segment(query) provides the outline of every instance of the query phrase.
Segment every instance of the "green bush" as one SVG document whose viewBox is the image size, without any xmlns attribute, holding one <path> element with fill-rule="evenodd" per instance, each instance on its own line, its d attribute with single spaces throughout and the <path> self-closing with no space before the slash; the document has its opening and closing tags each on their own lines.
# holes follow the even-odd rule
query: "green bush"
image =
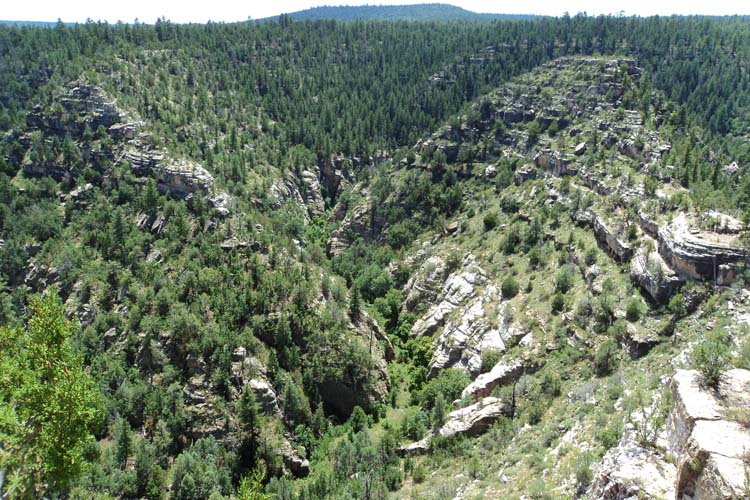
<svg viewBox="0 0 750 500">
<path fill-rule="evenodd" d="M 481 359 L 482 361 L 480 370 L 482 374 L 483 373 L 489 372 L 497 363 L 500 359 L 502 355 L 502 351 L 498 349 L 493 348 L 489 348 L 484 350 L 481 355 Z"/>
<path fill-rule="evenodd" d="M 584 260 L 587 266 L 591 266 L 595 264 L 597 262 L 598 252 L 596 247 L 592 245 L 586 252 L 584 258 Z"/>
<path fill-rule="evenodd" d="M 617 445 L 621 437 L 623 430 L 623 426 L 621 421 L 618 420 L 611 423 L 605 427 L 601 428 L 597 434 L 597 438 L 603 447 L 607 450 Z"/>
<path fill-rule="evenodd" d="M 483 223 L 485 231 L 489 231 L 493 229 L 497 226 L 498 222 L 498 215 L 495 211 L 490 211 L 484 214 Z"/>
<path fill-rule="evenodd" d="M 697 344 L 692 353 L 693 360 L 702 377 L 704 383 L 711 387 L 715 387 L 719 382 L 722 374 L 729 364 L 730 357 L 729 348 L 726 342 L 726 335 L 719 331 L 715 331 L 710 333 L 702 341 Z"/>
<path fill-rule="evenodd" d="M 519 290 L 519 286 L 515 279 L 514 279 L 512 275 L 508 275 L 504 280 L 501 285 L 501 292 L 504 299 L 509 299 L 517 295 Z"/>
<path fill-rule="evenodd" d="M 423 483 L 425 480 L 427 475 L 427 471 L 425 467 L 421 464 L 417 466 L 413 471 L 412 476 L 414 483 L 419 484 Z"/>
<path fill-rule="evenodd" d="M 636 322 L 640 319 L 641 315 L 641 311 L 642 305 L 640 300 L 634 297 L 628 304 L 626 308 L 626 317 L 628 321 L 632 322 Z"/>
<path fill-rule="evenodd" d="M 555 290 L 563 294 L 567 293 L 573 285 L 573 275 L 570 267 L 566 265 L 557 273 L 555 281 Z"/>
<path fill-rule="evenodd" d="M 565 301 L 563 296 L 561 292 L 556 292 L 553 296 L 551 303 L 552 312 L 556 314 L 560 312 L 564 309 L 565 305 Z"/>
<path fill-rule="evenodd" d="M 541 386 L 542 392 L 548 396 L 553 397 L 558 397 L 561 393 L 561 389 L 562 385 L 560 376 L 556 373 L 552 372 L 546 372 L 543 376 L 541 382 Z"/>
<path fill-rule="evenodd" d="M 437 377 L 427 382 L 419 394 L 419 401 L 424 408 L 429 409 L 433 409 L 438 394 L 442 394 L 446 402 L 451 402 L 460 397 L 462 390 L 472 381 L 464 370 L 456 369 L 449 369 L 441 371 Z"/>
<path fill-rule="evenodd" d="M 594 365 L 595 371 L 598 376 L 605 376 L 611 373 L 616 363 L 618 347 L 614 340 L 608 339 L 597 349 L 594 359 Z"/>
</svg>

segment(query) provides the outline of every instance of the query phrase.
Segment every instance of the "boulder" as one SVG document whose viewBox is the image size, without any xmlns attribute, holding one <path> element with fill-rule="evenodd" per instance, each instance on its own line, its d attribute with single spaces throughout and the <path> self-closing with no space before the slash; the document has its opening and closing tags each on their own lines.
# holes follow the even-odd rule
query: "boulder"
<svg viewBox="0 0 750 500">
<path fill-rule="evenodd" d="M 514 182 L 517 186 L 522 184 L 529 180 L 535 179 L 537 175 L 536 170 L 531 166 L 526 166 L 516 172 L 514 178 Z"/>
<path fill-rule="evenodd" d="M 627 500 L 644 498 L 649 499 L 674 499 L 674 479 L 676 475 L 676 469 L 674 465 L 668 462 L 650 450 L 639 445 L 633 437 L 631 431 L 627 431 L 623 436 L 619 444 L 607 451 L 600 463 L 592 467 L 593 479 L 585 497 L 591 500 Z"/>
<path fill-rule="evenodd" d="M 309 461 L 301 456 L 291 445 L 288 440 L 285 439 L 278 450 L 284 463 L 284 466 L 296 477 L 305 477 L 309 474 L 310 466 Z"/>
<path fill-rule="evenodd" d="M 429 449 L 430 439 L 434 436 L 447 437 L 461 435 L 472 437 L 483 434 L 495 422 L 502 416 L 509 416 L 511 412 L 511 405 L 498 398 L 488 397 L 469 406 L 451 412 L 447 417 L 446 421 L 440 429 L 421 440 L 401 448 L 400 453 L 404 456 L 412 456 L 426 453 Z"/>
<path fill-rule="evenodd" d="M 525 367 L 521 362 L 517 361 L 506 362 L 500 361 L 488 372 L 480 375 L 462 391 L 462 398 L 469 397 L 475 400 L 489 396 L 496 387 L 510 384 L 518 380 L 525 371 Z"/>
<path fill-rule="evenodd" d="M 585 142 L 581 142 L 576 146 L 574 150 L 574 154 L 577 156 L 581 156 L 582 155 L 586 152 L 587 146 Z"/>
</svg>

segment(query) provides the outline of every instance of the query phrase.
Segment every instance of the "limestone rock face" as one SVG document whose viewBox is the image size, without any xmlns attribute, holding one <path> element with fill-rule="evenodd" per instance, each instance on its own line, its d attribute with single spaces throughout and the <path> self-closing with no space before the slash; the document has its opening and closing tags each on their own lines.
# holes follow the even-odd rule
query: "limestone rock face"
<svg viewBox="0 0 750 500">
<path fill-rule="evenodd" d="M 477 399 L 489 396 L 493 389 L 499 386 L 504 386 L 512 383 L 520 378 L 524 371 L 524 365 L 518 361 L 505 362 L 501 360 L 488 372 L 480 375 L 462 391 L 462 397 L 470 397 L 473 399 Z"/>
<path fill-rule="evenodd" d="M 473 436 L 481 435 L 495 422 L 502 416 L 507 416 L 510 412 L 510 405 L 498 398 L 488 397 L 467 407 L 453 411 L 448 415 L 445 423 L 434 435 L 445 437 L 458 435 Z M 401 448 L 401 455 L 412 456 L 426 453 L 429 449 L 430 435 L 421 440 Z"/>
<path fill-rule="evenodd" d="M 704 500 L 713 499 L 730 500 L 741 498 L 745 480 L 745 456 L 750 447 L 750 433 L 735 422 L 730 422 L 723 420 L 699 420 L 695 424 L 683 454 L 678 462 L 676 489 L 677 496 L 689 495 L 695 500 Z"/>
<path fill-rule="evenodd" d="M 160 190 L 170 192 L 179 197 L 185 197 L 193 193 L 208 195 L 214 183 L 214 178 L 207 170 L 197 163 L 185 160 L 177 161 L 161 152 L 152 151 L 142 148 L 129 148 L 125 153 L 124 158 L 130 162 L 136 174 L 146 177 L 151 177 L 155 179 Z"/>
<path fill-rule="evenodd" d="M 322 196 L 322 188 L 319 180 L 320 174 L 320 169 L 316 166 L 286 172 L 284 176 L 273 184 L 272 188 L 272 194 L 276 199 L 279 207 L 285 202 L 293 202 L 305 209 L 305 218 L 308 220 L 313 217 L 321 215 L 325 212 L 325 203 Z"/>
<path fill-rule="evenodd" d="M 320 172 L 317 166 L 312 168 L 303 170 L 300 176 L 300 180 L 302 187 L 302 197 L 307 208 L 308 214 L 311 218 L 317 216 L 322 215 L 325 211 L 325 204 L 322 195 L 322 189 L 319 180 Z"/>
<path fill-rule="evenodd" d="M 700 386 L 699 372 L 680 370 L 675 374 L 672 384 L 674 404 L 669 417 L 670 451 L 679 456 L 676 486 L 678 498 L 685 494 L 697 500 L 741 498 L 745 480 L 745 463 L 748 459 L 747 452 L 750 448 L 750 431 L 735 422 L 727 420 L 725 408 L 747 408 L 750 401 L 750 371 L 735 369 L 725 372 L 716 394 Z"/>
<path fill-rule="evenodd" d="M 665 427 L 659 441 L 664 453 L 656 449 L 646 449 L 634 442 L 632 429 L 627 429 L 618 446 L 608 451 L 601 463 L 595 467 L 595 476 L 587 498 L 602 500 L 640 498 L 659 498 L 705 500 L 745 498 L 745 471 L 750 459 L 746 452 L 750 449 L 750 430 L 731 420 L 732 414 L 726 411 L 730 408 L 746 408 L 750 406 L 750 370 L 731 369 L 725 372 L 717 389 L 709 389 L 702 386 L 699 372 L 695 370 L 677 370 L 671 380 L 672 405 Z M 667 462 L 665 455 L 673 457 Z"/>
<path fill-rule="evenodd" d="M 574 175 L 579 171 L 575 168 L 570 166 L 570 160 L 563 154 L 559 152 L 546 149 L 538 152 L 534 157 L 533 161 L 536 166 L 557 176 Z"/>
<path fill-rule="evenodd" d="M 632 255 L 633 250 L 629 243 L 620 239 L 615 233 L 598 214 L 591 210 L 587 209 L 578 211 L 572 215 L 578 223 L 590 226 L 593 230 L 598 241 L 602 244 L 612 257 L 621 262 L 629 260 Z"/>
<path fill-rule="evenodd" d="M 607 451 L 601 463 L 593 467 L 594 477 L 587 493 L 587 498 L 599 500 L 626 500 L 642 498 L 658 499 L 674 499 L 674 478 L 676 474 L 676 469 L 674 465 L 662 459 L 641 446 L 630 435 L 624 436 L 619 444 Z"/>
<path fill-rule="evenodd" d="M 118 123 L 129 121 L 127 115 L 117 107 L 114 100 L 108 97 L 101 87 L 76 81 L 70 84 L 68 92 L 60 96 L 58 101 L 66 113 L 74 113 L 81 119 L 73 121 L 55 114 L 45 113 L 41 106 L 36 106 L 27 117 L 27 124 L 32 128 L 45 129 L 59 135 L 69 134 L 73 136 L 82 134 L 86 127 L 93 131 L 102 125 L 106 130 Z"/>
<path fill-rule="evenodd" d="M 302 457 L 300 455 L 291 445 L 288 440 L 285 439 L 282 444 L 279 450 L 278 450 L 281 456 L 285 466 L 295 477 L 304 477 L 309 474 L 310 466 L 309 460 Z"/>
<path fill-rule="evenodd" d="M 404 288 L 405 294 L 404 306 L 403 307 L 405 311 L 413 312 L 421 305 L 436 303 L 448 271 L 445 260 L 440 255 L 434 255 L 425 260 L 418 272 L 414 273 Z"/>
<path fill-rule="evenodd" d="M 505 305 L 497 306 L 496 316 L 490 317 L 489 307 L 500 303 L 500 293 L 494 285 L 488 285 L 481 295 L 470 300 L 457 310 L 457 314 L 447 321 L 433 344 L 433 354 L 429 367 L 428 377 L 432 378 L 438 375 L 441 370 L 449 368 L 460 368 L 466 370 L 473 376 L 477 375 L 481 368 L 481 360 L 482 352 L 489 349 L 504 351 L 511 338 L 520 335 L 515 330 L 507 327 Z M 439 316 L 431 316 L 434 320 Z"/>
<path fill-rule="evenodd" d="M 681 286 L 683 282 L 679 277 L 675 276 L 671 269 L 665 264 L 658 253 L 654 252 L 649 254 L 645 248 L 640 248 L 635 254 L 631 262 L 630 276 L 633 281 L 637 283 L 658 303 L 666 303 L 669 299 Z"/>
<path fill-rule="evenodd" d="M 719 285 L 727 285 L 733 283 L 737 277 L 736 264 L 746 257 L 743 249 L 721 242 L 712 242 L 690 233 L 683 223 L 681 218 L 678 218 L 672 227 L 661 227 L 658 232 L 659 244 L 659 250 L 663 257 L 680 276 L 699 281 L 704 279 L 714 281 Z"/>
<path fill-rule="evenodd" d="M 242 388 L 246 386 L 250 388 L 254 393 L 258 403 L 263 412 L 276 418 L 282 418 L 282 413 L 276 391 L 268 380 L 265 366 L 256 358 L 248 355 L 245 349 L 241 347 L 236 350 L 233 354 L 233 360 L 231 370 L 231 381 L 237 390 L 237 394 L 241 393 Z"/>
<path fill-rule="evenodd" d="M 448 277 L 431 308 L 420 318 L 413 325 L 411 332 L 412 336 L 420 336 L 431 335 L 445 322 L 447 315 L 460 306 L 468 299 L 474 295 L 476 286 L 483 284 L 487 281 L 486 273 L 476 264 L 473 255 L 467 254 L 464 259 L 463 266 Z"/>
<path fill-rule="evenodd" d="M 166 152 L 154 149 L 145 139 L 148 134 L 142 131 L 146 124 L 132 117 L 118 107 L 113 99 L 100 87 L 73 81 L 69 91 L 57 97 L 56 101 L 62 112 L 36 106 L 26 118 L 30 128 L 63 138 L 68 135 L 76 142 L 83 160 L 90 163 L 105 174 L 110 165 L 126 161 L 131 165 L 135 174 L 155 179 L 160 190 L 169 192 L 183 198 L 194 194 L 205 197 L 217 210 L 226 212 L 231 204 L 229 195 L 214 188 L 214 178 L 204 167 L 193 161 L 172 158 Z M 57 179 L 70 179 L 77 175 L 72 165 L 54 163 L 41 163 L 29 160 L 24 162 L 24 170 L 28 175 L 41 176 L 51 176 Z M 85 130 L 96 132 L 99 127 L 103 127 L 111 140 L 107 147 L 86 147 Z"/>
<path fill-rule="evenodd" d="M 341 255 L 352 243 L 351 238 L 354 235 L 361 235 L 365 240 L 372 241 L 377 241 L 381 236 L 382 230 L 385 224 L 385 220 L 380 216 L 376 216 L 371 209 L 371 200 L 369 196 L 366 196 L 351 209 L 344 218 L 340 227 L 332 232 L 328 245 L 328 252 L 333 256 Z"/>
</svg>

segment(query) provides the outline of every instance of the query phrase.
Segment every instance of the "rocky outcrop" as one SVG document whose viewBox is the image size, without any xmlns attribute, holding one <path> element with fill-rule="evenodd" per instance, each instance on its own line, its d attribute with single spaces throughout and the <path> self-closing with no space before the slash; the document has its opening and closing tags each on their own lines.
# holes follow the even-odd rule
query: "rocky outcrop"
<svg viewBox="0 0 750 500">
<path fill-rule="evenodd" d="M 137 175 L 154 178 L 159 189 L 163 191 L 168 191 L 179 197 L 184 197 L 194 193 L 208 196 L 214 183 L 214 178 L 207 170 L 197 163 L 185 160 L 179 161 L 169 157 L 166 153 L 153 151 L 141 148 L 128 148 L 124 155 L 124 159 L 129 162 Z"/>
<path fill-rule="evenodd" d="M 632 429 L 627 428 L 619 445 L 608 451 L 603 460 L 595 469 L 595 477 L 588 494 L 590 499 L 613 500 L 636 498 L 665 498 L 701 500 L 732 500 L 745 497 L 747 491 L 746 472 L 750 466 L 750 457 L 746 454 L 750 447 L 750 430 L 731 420 L 728 409 L 750 408 L 750 371 L 735 369 L 725 372 L 717 389 L 710 389 L 702 386 L 699 372 L 694 370 L 677 370 L 671 381 L 672 406 L 658 448 L 644 448 L 635 442 Z"/>
<path fill-rule="evenodd" d="M 483 284 L 487 281 L 486 273 L 476 264 L 473 255 L 467 254 L 464 258 L 463 266 L 457 271 L 451 274 L 445 282 L 432 307 L 412 325 L 411 335 L 416 336 L 429 336 L 436 332 L 439 327 L 443 325 L 449 313 L 456 309 L 468 299 L 474 295 L 476 286 Z"/>
<path fill-rule="evenodd" d="M 442 369 L 459 368 L 467 371 L 474 377 L 480 372 L 482 361 L 482 353 L 487 350 L 505 351 L 512 337 L 519 337 L 521 333 L 507 326 L 505 304 L 498 305 L 495 313 L 490 317 L 490 308 L 501 302 L 500 295 L 495 285 L 488 285 L 481 295 L 467 301 L 446 323 L 433 343 L 433 355 L 429 365 L 428 378 L 436 377 Z M 448 310 L 452 302 L 447 301 L 444 309 L 436 309 L 436 314 L 428 317 L 429 321 L 436 321 L 442 312 Z M 429 328 L 434 323 L 424 322 L 424 326 Z"/>
<path fill-rule="evenodd" d="M 449 272 L 446 262 L 440 255 L 433 255 L 425 260 L 420 267 L 418 271 L 411 276 L 404 288 L 405 296 L 403 307 L 404 311 L 413 312 L 422 305 L 427 304 L 434 304 L 438 302 L 438 297 Z"/>
<path fill-rule="evenodd" d="M 593 479 L 585 497 L 594 500 L 627 500 L 644 498 L 649 499 L 675 499 L 674 490 L 675 466 L 637 443 L 632 434 L 632 430 L 628 430 L 623 436 L 619 444 L 607 451 L 601 462 L 593 467 Z"/>
<path fill-rule="evenodd" d="M 591 210 L 587 209 L 577 211 L 571 216 L 580 224 L 588 226 L 592 228 L 596 237 L 598 242 L 607 250 L 609 254 L 619 262 L 623 262 L 629 260 L 633 251 L 631 245 L 625 241 L 620 239 L 598 214 Z"/>
<path fill-rule="evenodd" d="M 252 390 L 261 409 L 265 413 L 276 418 L 281 418 L 282 414 L 277 393 L 268 379 L 266 367 L 257 358 L 249 355 L 244 347 L 238 347 L 232 354 L 231 377 L 231 381 L 237 392 L 237 396 L 242 390 L 242 388 L 247 387 Z"/>
<path fill-rule="evenodd" d="M 369 196 L 365 196 L 349 210 L 341 224 L 341 226 L 332 232 L 328 244 L 328 251 L 331 256 L 337 256 L 344 252 L 351 244 L 356 234 L 362 237 L 367 241 L 378 241 L 382 235 L 382 230 L 385 225 L 385 219 L 374 212 L 371 206 L 371 200 Z"/>
<path fill-rule="evenodd" d="M 522 184 L 537 177 L 537 171 L 531 166 L 526 166 L 516 172 L 514 178 L 514 182 L 517 186 Z"/>
<path fill-rule="evenodd" d="M 57 103 L 61 105 L 62 112 L 48 112 L 39 105 L 35 106 L 27 117 L 27 125 L 31 128 L 45 130 L 60 136 L 70 135 L 75 136 L 82 135 L 86 127 L 93 132 L 101 126 L 107 129 L 117 124 L 130 123 L 130 118 L 116 106 L 115 101 L 108 96 L 101 87 L 87 84 L 79 81 L 70 83 L 68 91 L 57 98 Z M 120 130 L 115 129 L 114 134 L 119 134 Z M 75 115 L 77 119 L 70 119 L 71 115 Z"/>
<path fill-rule="evenodd" d="M 510 384 L 518 380 L 525 371 L 525 367 L 520 361 L 513 361 L 509 362 L 501 361 L 496 364 L 489 372 L 481 374 L 470 384 L 462 391 L 462 398 L 468 397 L 475 400 L 489 396 L 496 387 Z"/>
<path fill-rule="evenodd" d="M 309 474 L 310 466 L 309 460 L 302 457 L 291 445 L 288 440 L 284 439 L 278 451 L 284 463 L 284 466 L 296 477 L 304 477 Z"/>
<path fill-rule="evenodd" d="M 322 188 L 319 180 L 320 174 L 320 169 L 317 166 L 308 168 L 285 172 L 281 179 L 277 180 L 272 186 L 272 194 L 275 198 L 279 207 L 286 202 L 292 202 L 305 209 L 305 218 L 308 220 L 314 217 L 321 215 L 325 212 L 325 203 L 322 194 Z"/>
<path fill-rule="evenodd" d="M 362 310 L 356 319 L 354 319 L 350 325 L 350 329 L 357 335 L 368 343 L 368 349 L 372 351 L 377 349 L 377 355 L 382 359 L 389 362 L 395 360 L 395 351 L 391 342 L 387 335 L 375 320 Z"/>
<path fill-rule="evenodd" d="M 678 225 L 671 227 L 661 227 L 658 232 L 659 250 L 664 259 L 677 274 L 684 278 L 698 281 L 705 280 L 713 282 L 719 285 L 729 285 L 737 279 L 737 265 L 746 258 L 746 251 L 742 248 L 719 242 L 712 242 L 690 233 L 685 226 Z"/>
<path fill-rule="evenodd" d="M 673 406 L 667 424 L 669 438 L 669 451 L 678 457 L 677 466 L 676 493 L 678 499 L 687 494 L 695 500 L 742 498 L 745 481 L 745 468 L 749 467 L 747 453 L 750 448 L 750 431 L 735 422 L 727 420 L 726 408 L 747 408 L 750 403 L 750 371 L 736 369 L 725 372 L 716 393 L 700 386 L 700 374 L 694 370 L 678 370 L 672 380 Z"/>
<path fill-rule="evenodd" d="M 630 277 L 636 283 L 645 291 L 650 295 L 652 299 L 658 303 L 666 303 L 677 290 L 682 286 L 683 282 L 662 260 L 660 255 L 656 252 L 649 253 L 645 248 L 639 248 L 636 252 L 631 262 Z"/>
<path fill-rule="evenodd" d="M 154 178 L 160 190 L 169 192 L 175 196 L 184 198 L 194 194 L 206 197 L 207 201 L 221 214 L 227 214 L 232 203 L 229 195 L 214 188 L 214 178 L 205 168 L 193 161 L 172 158 L 164 151 L 156 151 L 145 141 L 146 133 L 140 132 L 146 123 L 133 118 L 116 106 L 115 101 L 100 87 L 73 81 L 69 91 L 57 97 L 54 107 L 47 109 L 37 106 L 27 115 L 27 123 L 30 128 L 63 138 L 69 136 L 76 144 L 82 159 L 105 174 L 112 164 L 129 163 L 136 175 Z M 73 171 L 74 166 L 55 159 L 32 160 L 28 158 L 23 163 L 25 174 L 35 176 L 49 176 L 59 179 L 71 180 L 79 173 Z M 105 148 L 96 141 L 105 139 L 99 135 L 102 127 L 110 139 Z"/>
<path fill-rule="evenodd" d="M 423 454 L 429 451 L 430 439 L 434 436 L 447 437 L 461 435 L 470 437 L 483 434 L 495 422 L 502 416 L 509 416 L 511 412 L 511 405 L 498 398 L 488 397 L 478 402 L 466 407 L 454 411 L 449 414 L 443 426 L 432 434 L 421 440 L 401 448 L 401 455 L 406 456 L 411 456 Z"/>
<path fill-rule="evenodd" d="M 578 173 L 578 169 L 570 166 L 570 159 L 560 152 L 544 149 L 546 150 L 539 151 L 534 157 L 533 161 L 536 166 L 558 177 L 569 175 L 575 175 Z"/>
</svg>

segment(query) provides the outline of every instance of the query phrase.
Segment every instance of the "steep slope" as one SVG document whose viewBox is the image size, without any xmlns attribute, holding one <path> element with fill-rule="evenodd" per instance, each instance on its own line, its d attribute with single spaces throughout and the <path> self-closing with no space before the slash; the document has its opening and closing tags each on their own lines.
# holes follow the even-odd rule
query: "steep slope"
<svg viewBox="0 0 750 500">
<path fill-rule="evenodd" d="M 674 499 L 687 492 L 698 498 L 725 498 L 741 494 L 743 483 L 736 475 L 744 460 L 734 449 L 731 464 L 710 462 L 717 451 L 701 443 L 686 445 L 690 432 L 665 389 L 672 381 L 672 398 L 695 399 L 697 395 L 679 393 L 680 368 L 708 369 L 701 345 L 727 345 L 723 360 L 748 348 L 747 293 L 742 286 L 748 252 L 737 213 L 722 213 L 672 178 L 671 138 L 678 133 L 664 97 L 639 86 L 641 71 L 633 59 L 563 58 L 538 68 L 480 99 L 466 113 L 418 144 L 399 162 L 380 169 L 364 199 L 374 198 L 349 215 L 366 221 L 360 234 L 367 240 L 377 239 L 370 222 L 379 216 L 382 241 L 391 242 L 411 226 L 417 241 L 402 240 L 406 250 L 388 269 L 413 269 L 402 288 L 403 306 L 389 320 L 397 347 L 415 364 L 401 388 L 411 391 L 413 408 L 399 412 L 405 430 L 417 414 L 434 423 L 434 431 L 408 435 L 419 441 L 401 447 L 411 466 L 434 471 L 427 479 L 416 472 L 397 496 L 522 497 L 577 497 L 588 490 L 590 498 L 622 498 L 636 494 Z M 457 369 L 476 381 L 454 396 L 451 414 L 425 395 L 449 382 Z M 721 416 L 739 441 L 750 437 L 734 420 L 742 403 L 726 397 Z M 443 211 L 439 196 L 457 188 L 462 201 Z M 660 451 L 664 439 L 682 440 L 670 449 L 677 468 Z M 684 464 L 698 456 L 708 464 L 687 474 Z M 745 374 L 727 375 L 726 384 L 735 388 Z M 431 193 L 423 179 L 444 190 Z M 736 354 L 738 366 L 748 367 L 746 358 Z M 465 437 L 485 434 L 467 443 Z"/>
</svg>

